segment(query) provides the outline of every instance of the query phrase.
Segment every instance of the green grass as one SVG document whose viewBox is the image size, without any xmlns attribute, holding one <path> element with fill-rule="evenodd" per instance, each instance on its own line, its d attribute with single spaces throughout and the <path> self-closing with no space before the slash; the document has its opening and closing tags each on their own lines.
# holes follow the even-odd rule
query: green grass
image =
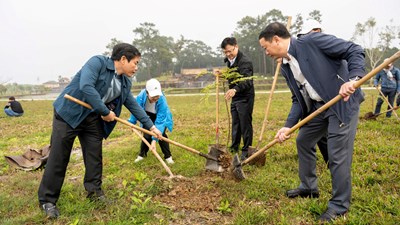
<svg viewBox="0 0 400 225">
<path fill-rule="evenodd" d="M 101 207 L 86 200 L 86 193 L 83 186 L 84 167 L 82 157 L 79 150 L 72 154 L 58 206 L 61 212 L 61 217 L 55 221 L 47 221 L 38 206 L 37 193 L 43 170 L 27 172 L 11 168 L 4 159 L 4 155 L 18 155 L 31 148 L 39 149 L 49 143 L 53 110 L 51 101 L 22 101 L 26 114 L 19 118 L 5 118 L 4 112 L 0 121 L 0 224 L 255 224 L 316 224 L 318 215 L 324 211 L 330 198 L 331 184 L 330 174 L 323 162 L 320 152 L 317 167 L 321 195 L 319 199 L 289 199 L 284 196 L 285 190 L 296 187 L 298 183 L 297 157 L 294 138 L 267 150 L 267 158 L 265 167 L 245 166 L 246 180 L 239 182 L 233 180 L 229 173 L 218 174 L 204 171 L 205 159 L 172 145 L 171 150 L 176 163 L 170 166 L 173 173 L 185 176 L 183 180 L 168 180 L 166 172 L 157 160 L 151 154 L 139 164 L 132 163 L 138 154 L 140 141 L 125 125 L 118 124 L 113 133 L 104 143 L 103 156 L 104 169 L 103 174 L 103 189 L 114 202 L 106 207 Z M 375 120 L 360 120 L 355 145 L 353 160 L 353 193 L 351 209 L 347 216 L 336 221 L 335 224 L 400 224 L 400 202 L 399 198 L 400 182 L 399 121 L 393 116 L 389 120 L 383 115 Z M 211 95 L 208 104 L 200 101 L 201 96 L 167 96 L 175 122 L 174 132 L 168 134 L 171 139 L 205 153 L 209 144 L 215 144 L 215 105 Z M 289 93 L 276 93 L 270 111 L 268 125 L 263 138 L 263 145 L 272 140 L 276 132 L 284 123 L 291 104 Z M 254 138 L 253 146 L 257 144 L 264 115 L 268 94 L 257 94 L 253 116 Z M 226 136 L 228 121 L 224 104 L 220 105 L 220 143 L 227 143 Z M 366 101 L 362 104 L 360 116 L 373 109 L 372 101 L 377 95 L 376 91 L 366 91 Z M 120 118 L 128 119 L 129 114 L 125 108 Z M 74 147 L 79 147 L 78 140 Z M 220 103 L 224 103 L 221 95 Z"/>
</svg>

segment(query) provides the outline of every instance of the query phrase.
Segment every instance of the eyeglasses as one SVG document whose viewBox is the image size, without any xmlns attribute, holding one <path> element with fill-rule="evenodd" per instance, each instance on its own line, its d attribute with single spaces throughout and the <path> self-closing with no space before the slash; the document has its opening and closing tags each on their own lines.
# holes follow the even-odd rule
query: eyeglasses
<svg viewBox="0 0 400 225">
<path fill-rule="evenodd" d="M 235 46 L 230 50 L 224 50 L 223 52 L 225 55 L 233 53 L 234 49 L 235 51 L 236 46 Z"/>
</svg>

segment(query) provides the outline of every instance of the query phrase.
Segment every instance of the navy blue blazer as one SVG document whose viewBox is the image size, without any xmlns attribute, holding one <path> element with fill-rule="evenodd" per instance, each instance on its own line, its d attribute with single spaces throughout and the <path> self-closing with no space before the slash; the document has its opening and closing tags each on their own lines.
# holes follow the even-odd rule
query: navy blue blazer
<svg viewBox="0 0 400 225">
<path fill-rule="evenodd" d="M 301 70 L 306 79 L 322 99 L 327 102 L 338 95 L 341 86 L 350 79 L 357 77 L 362 77 L 365 75 L 364 60 L 365 57 L 363 48 L 355 43 L 343 40 L 331 35 L 317 32 L 313 32 L 298 39 L 291 38 L 288 52 L 297 59 Z M 281 72 L 285 79 L 292 93 L 292 106 L 286 122 L 285 127 L 293 127 L 299 120 L 304 118 L 310 114 L 304 101 L 289 65 L 284 63 L 281 68 Z M 341 122 L 345 124 L 349 122 L 351 117 L 358 111 L 360 103 L 365 99 L 362 92 L 359 88 L 355 93 L 351 95 L 349 101 L 345 102 L 342 98 L 342 100 L 330 107 Z M 347 62 L 347 68 L 342 66 Z"/>
</svg>

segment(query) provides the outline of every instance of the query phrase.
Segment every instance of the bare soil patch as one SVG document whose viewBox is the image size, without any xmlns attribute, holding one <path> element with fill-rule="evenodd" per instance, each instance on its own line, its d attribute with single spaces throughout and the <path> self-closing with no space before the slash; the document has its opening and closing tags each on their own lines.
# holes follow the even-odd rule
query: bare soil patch
<svg viewBox="0 0 400 225">
<path fill-rule="evenodd" d="M 176 219 L 170 222 L 170 224 L 231 224 L 231 215 L 227 214 L 223 214 L 218 211 L 218 208 L 222 199 L 221 194 L 218 188 L 217 179 L 233 179 L 229 171 L 218 173 L 207 171 L 205 171 L 197 177 L 169 180 L 163 179 L 163 184 L 166 189 L 162 192 L 153 198 L 153 200 L 161 203 L 174 212 Z"/>
</svg>

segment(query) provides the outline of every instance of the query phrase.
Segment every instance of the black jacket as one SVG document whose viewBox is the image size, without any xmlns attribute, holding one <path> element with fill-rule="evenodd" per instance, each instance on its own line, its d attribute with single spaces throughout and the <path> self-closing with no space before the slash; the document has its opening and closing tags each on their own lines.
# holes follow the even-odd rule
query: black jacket
<svg viewBox="0 0 400 225">
<path fill-rule="evenodd" d="M 236 90 L 236 94 L 235 95 L 232 99 L 233 101 L 247 98 L 252 97 L 254 98 L 255 93 L 254 88 L 253 81 L 254 80 L 250 79 L 248 80 L 232 84 L 232 80 L 228 80 L 230 89 L 234 89 Z M 227 65 L 228 68 L 233 68 L 238 67 L 237 72 L 245 77 L 249 77 L 253 75 L 253 65 L 250 59 L 246 56 L 240 51 L 239 50 L 234 63 L 231 67 L 229 60 L 225 57 L 224 62 L 228 64 Z"/>
<path fill-rule="evenodd" d="M 10 104 L 10 106 L 13 112 L 14 111 L 16 113 L 24 113 L 24 111 L 21 105 L 18 101 L 11 101 Z M 4 107 L 7 108 L 8 108 L 8 106 Z"/>
</svg>

